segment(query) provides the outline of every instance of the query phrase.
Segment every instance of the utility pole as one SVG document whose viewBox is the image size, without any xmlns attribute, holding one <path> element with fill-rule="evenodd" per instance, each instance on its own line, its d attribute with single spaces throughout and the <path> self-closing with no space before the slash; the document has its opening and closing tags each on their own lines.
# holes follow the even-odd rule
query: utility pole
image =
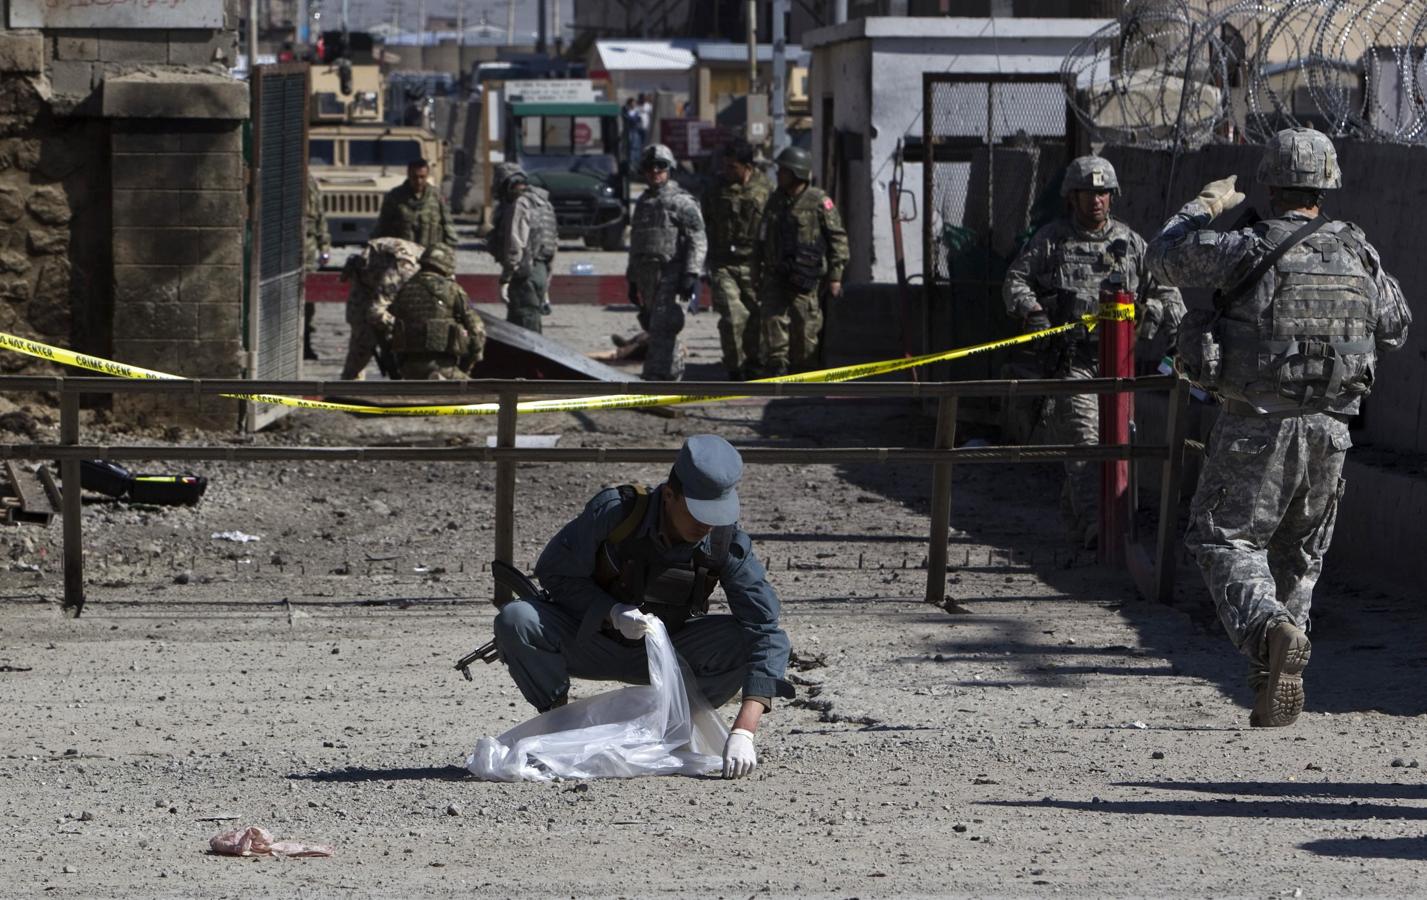
<svg viewBox="0 0 1427 900">
<path fill-rule="evenodd" d="M 516 4 L 515 0 L 508 0 L 507 5 L 507 36 L 506 41 L 507 45 L 513 45 L 515 42 L 515 10 Z"/>
<path fill-rule="evenodd" d="M 755 94 L 758 79 L 757 62 L 757 20 L 758 4 L 757 0 L 748 0 L 747 9 L 748 95 Z"/>
<path fill-rule="evenodd" d="M 537 0 L 538 22 L 537 40 L 535 49 L 537 54 L 542 56 L 547 53 L 548 29 L 548 13 L 547 0 Z"/>
<path fill-rule="evenodd" d="M 771 30 L 772 52 L 772 149 L 775 156 L 787 145 L 786 128 L 786 71 L 785 48 L 785 22 L 789 8 L 788 0 L 772 0 L 772 26 Z"/>
</svg>

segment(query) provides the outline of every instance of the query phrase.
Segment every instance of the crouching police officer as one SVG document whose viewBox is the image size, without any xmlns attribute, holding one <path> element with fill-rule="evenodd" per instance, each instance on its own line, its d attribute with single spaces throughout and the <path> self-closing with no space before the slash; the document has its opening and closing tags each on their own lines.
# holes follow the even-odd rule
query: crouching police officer
<svg viewBox="0 0 1427 900">
<path fill-rule="evenodd" d="M 846 232 L 833 200 L 811 183 L 811 157 L 807 150 L 789 146 L 776 158 L 778 186 L 767 202 L 761 221 L 753 259 L 754 283 L 758 285 L 758 296 L 763 322 L 762 351 L 767 378 L 816 367 L 823 320 L 819 294 L 823 285 L 833 300 L 841 295 L 843 273 L 849 258 Z"/>
<path fill-rule="evenodd" d="M 1214 310 L 1195 310 L 1186 320 L 1180 336 L 1180 362 L 1192 379 L 1223 394 L 1226 402 L 1213 428 L 1202 473 L 1193 501 L 1186 543 L 1197 560 L 1226 632 L 1250 662 L 1249 680 L 1256 693 L 1251 726 L 1278 727 L 1295 723 L 1304 705 L 1302 673 L 1311 653 L 1307 634 L 1312 593 L 1328 549 L 1345 483 L 1341 476 L 1350 439 L 1348 424 L 1371 389 L 1377 355 L 1404 345 L 1411 317 L 1398 282 L 1385 271 L 1378 254 L 1357 225 L 1328 219 L 1320 209 L 1323 191 L 1342 187 L 1335 147 L 1325 135 L 1308 127 L 1281 130 L 1268 142 L 1256 179 L 1268 187 L 1272 215 L 1250 228 L 1221 232 L 1208 229 L 1211 220 L 1245 200 L 1232 176 L 1211 183 L 1169 220 L 1149 245 L 1149 266 L 1169 284 L 1217 289 Z"/>
<path fill-rule="evenodd" d="M 754 733 L 775 697 L 792 698 L 794 690 L 784 677 L 791 643 L 779 624 L 780 602 L 744 531 L 738 527 L 739 501 L 736 489 L 743 463 L 735 448 L 715 435 L 694 435 L 682 446 L 667 481 L 658 487 L 628 486 L 604 489 L 548 543 L 534 570 L 546 596 L 508 602 L 495 617 L 495 643 L 522 695 L 540 712 L 565 704 L 571 677 L 647 684 L 648 662 L 642 641 L 645 614 L 656 615 L 666 624 L 673 644 L 709 703 L 718 708 L 742 690 L 742 700 L 724 751 L 724 777 L 742 777 L 755 767 Z M 707 615 L 709 596 L 716 585 L 723 588 L 731 614 Z"/>
<path fill-rule="evenodd" d="M 421 270 L 404 285 L 387 311 L 387 317 L 377 328 L 386 334 L 397 357 L 401 378 L 406 380 L 457 379 L 465 378 L 470 367 L 482 358 L 485 339 L 484 324 L 468 307 L 468 296 L 453 278 L 455 267 L 454 253 L 442 244 L 426 250 L 421 259 Z"/>
</svg>

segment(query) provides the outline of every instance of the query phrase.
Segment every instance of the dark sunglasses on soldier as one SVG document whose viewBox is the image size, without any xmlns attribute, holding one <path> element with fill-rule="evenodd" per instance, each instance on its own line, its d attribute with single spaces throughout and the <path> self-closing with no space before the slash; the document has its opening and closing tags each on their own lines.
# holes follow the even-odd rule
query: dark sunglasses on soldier
<svg viewBox="0 0 1427 900">
<path fill-rule="evenodd" d="M 653 160 L 646 165 L 647 169 L 655 171 L 661 171 L 669 169 L 670 167 L 666 160 Z"/>
</svg>

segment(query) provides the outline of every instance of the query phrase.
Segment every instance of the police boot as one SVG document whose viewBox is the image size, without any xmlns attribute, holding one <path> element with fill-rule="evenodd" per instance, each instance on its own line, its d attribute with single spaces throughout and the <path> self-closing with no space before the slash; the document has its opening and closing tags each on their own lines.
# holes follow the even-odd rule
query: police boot
<svg viewBox="0 0 1427 900">
<path fill-rule="evenodd" d="M 1311 645 L 1305 633 L 1289 620 L 1279 620 L 1270 624 L 1266 635 L 1268 674 L 1267 679 L 1257 691 L 1255 707 L 1250 718 L 1251 727 L 1281 727 L 1291 725 L 1295 722 L 1303 709 L 1305 698 L 1302 675 L 1311 655 Z"/>
</svg>

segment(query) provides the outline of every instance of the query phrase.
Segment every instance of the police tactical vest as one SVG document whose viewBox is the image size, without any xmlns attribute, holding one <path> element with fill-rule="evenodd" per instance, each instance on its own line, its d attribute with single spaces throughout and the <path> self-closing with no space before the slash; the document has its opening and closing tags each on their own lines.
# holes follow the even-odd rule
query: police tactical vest
<svg viewBox="0 0 1427 900">
<path fill-rule="evenodd" d="M 1360 233 L 1348 223 L 1329 222 L 1290 247 L 1272 265 L 1276 285 L 1271 293 L 1250 285 L 1224 308 L 1218 325 L 1222 341 L 1222 370 L 1220 382 L 1229 392 L 1282 398 L 1309 409 L 1322 409 L 1338 400 L 1364 395 L 1371 390 L 1376 353 L 1374 335 L 1377 288 L 1364 262 Z M 1271 219 L 1258 223 L 1254 228 L 1271 252 L 1303 226 L 1303 221 Z"/>
<path fill-rule="evenodd" d="M 715 528 L 709 539 L 710 549 L 706 553 L 701 547 L 695 550 L 690 562 L 670 565 L 655 540 L 653 529 L 641 534 L 637 533 L 653 500 L 648 488 L 642 485 L 623 485 L 618 488 L 624 516 L 597 551 L 596 582 L 620 602 L 638 606 L 645 612 L 659 617 L 671 633 L 678 631 L 689 619 L 704 615 L 727 559 L 734 530 L 733 526 Z"/>
<path fill-rule="evenodd" d="M 447 279 L 434 273 L 424 272 L 417 274 L 401 291 L 393 302 L 389 310 L 395 321 L 392 338 L 392 347 L 397 353 L 449 355 L 456 358 L 464 356 L 468 350 L 469 338 L 465 328 L 453 318 L 446 288 Z"/>
<path fill-rule="evenodd" d="M 636 206 L 631 226 L 630 247 L 631 255 L 655 261 L 660 265 L 673 261 L 678 253 L 679 228 L 672 211 L 674 196 L 681 191 L 675 185 L 667 184 L 656 194 L 643 196 Z"/>
</svg>

